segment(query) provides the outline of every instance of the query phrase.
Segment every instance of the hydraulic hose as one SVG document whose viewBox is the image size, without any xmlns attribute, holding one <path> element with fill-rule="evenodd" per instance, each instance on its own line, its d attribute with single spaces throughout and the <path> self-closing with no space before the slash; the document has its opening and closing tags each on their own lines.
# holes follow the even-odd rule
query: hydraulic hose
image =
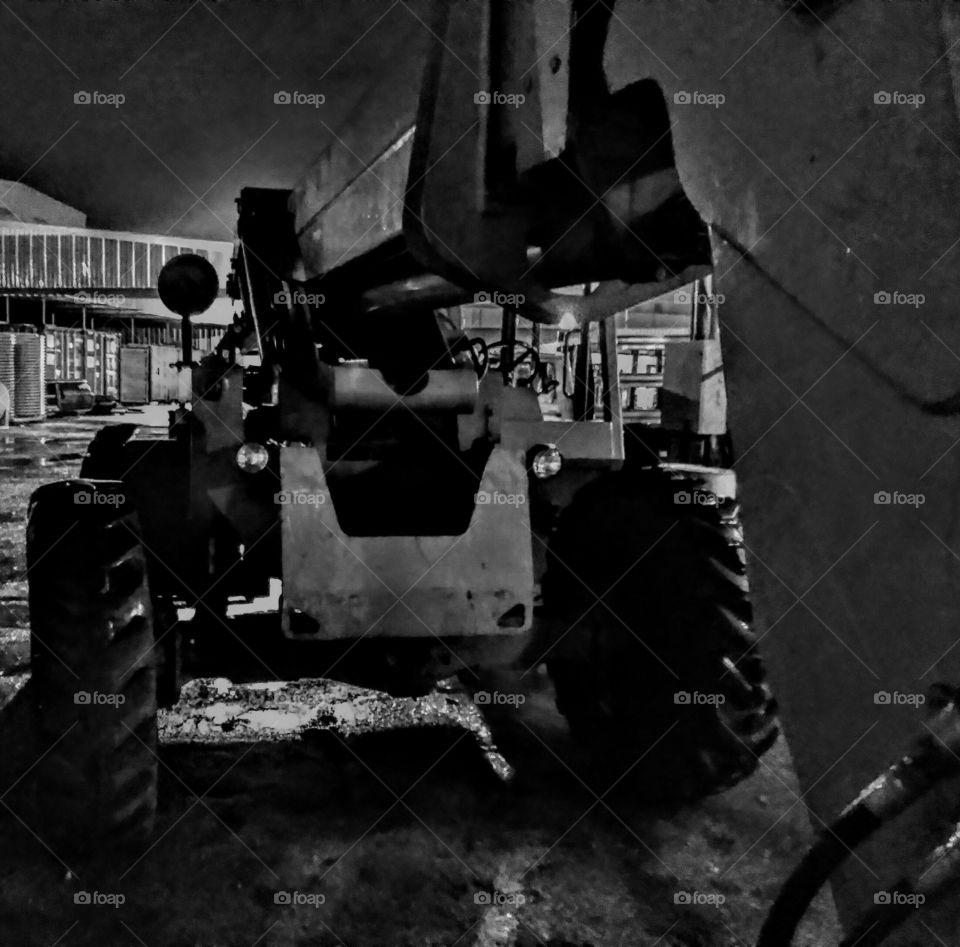
<svg viewBox="0 0 960 947">
<path fill-rule="evenodd" d="M 782 887 L 760 932 L 757 947 L 789 947 L 799 924 L 816 894 L 855 848 L 924 795 L 939 781 L 960 772 L 960 711 L 958 707 L 959 690 L 938 685 L 936 701 L 930 701 L 937 709 L 909 752 L 862 790 L 855 800 L 844 809 L 834 823 L 820 832 L 818 838 Z M 923 894 L 923 902 L 905 896 L 895 904 L 875 905 L 855 927 L 855 932 L 843 940 L 841 947 L 867 947 L 878 944 L 910 914 L 918 903 L 926 904 L 941 892 L 960 870 L 960 833 L 955 832 L 951 839 L 932 853 L 925 863 L 927 867 L 916 881 L 904 881 L 897 894 Z"/>
<path fill-rule="evenodd" d="M 799 924 L 816 894 L 836 868 L 845 860 L 850 850 L 862 843 L 882 824 L 867 807 L 856 803 L 846 809 L 833 824 L 821 832 L 816 841 L 783 885 L 760 932 L 757 947 L 788 947 Z"/>
<path fill-rule="evenodd" d="M 920 908 L 927 908 L 938 901 L 950 890 L 960 874 L 960 824 L 958 824 L 946 842 L 934 849 L 924 861 L 922 869 L 913 877 L 901 879 L 893 888 L 897 896 L 894 903 L 876 905 L 868 911 L 847 937 L 841 943 L 840 947 L 876 947 L 897 927 Z"/>
</svg>

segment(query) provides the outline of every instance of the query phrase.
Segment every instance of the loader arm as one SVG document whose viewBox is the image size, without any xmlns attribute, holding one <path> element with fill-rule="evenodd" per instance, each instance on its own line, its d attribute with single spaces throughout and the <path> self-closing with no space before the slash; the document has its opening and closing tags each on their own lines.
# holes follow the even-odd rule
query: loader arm
<svg viewBox="0 0 960 947">
<path fill-rule="evenodd" d="M 684 194 L 674 162 L 667 108 L 657 82 L 641 80 L 611 94 L 601 66 L 613 2 L 534 3 L 530 0 L 463 0 L 435 4 L 434 43 L 420 78 L 407 65 L 403 76 L 394 78 L 396 113 L 370 140 L 360 168 L 353 144 L 335 138 L 296 188 L 291 200 L 305 275 L 310 283 L 358 292 L 363 311 L 397 312 L 414 305 L 456 305 L 480 291 L 496 291 L 522 298 L 521 315 L 553 325 L 565 318 L 580 322 L 603 317 L 705 274 L 711 261 L 707 229 Z M 574 302 L 554 289 L 597 281 L 601 291 L 591 300 Z M 356 121 L 381 117 L 372 96 Z"/>
</svg>

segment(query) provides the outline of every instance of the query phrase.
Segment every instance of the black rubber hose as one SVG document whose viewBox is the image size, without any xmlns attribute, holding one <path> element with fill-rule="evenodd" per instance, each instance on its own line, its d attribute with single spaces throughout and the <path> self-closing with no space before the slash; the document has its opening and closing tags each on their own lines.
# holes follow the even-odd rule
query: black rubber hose
<svg viewBox="0 0 960 947">
<path fill-rule="evenodd" d="M 789 947 L 798 926 L 812 900 L 834 871 L 846 858 L 851 850 L 857 847 L 882 825 L 883 820 L 875 815 L 862 801 L 850 807 L 829 827 L 823 831 L 818 839 L 786 881 L 768 915 L 759 935 L 757 947 Z"/>
<path fill-rule="evenodd" d="M 913 905 L 898 904 L 877 906 L 865 913 L 856 926 L 841 942 L 840 947 L 877 947 L 898 927 L 911 915 L 916 913 L 916 909 Z"/>
<path fill-rule="evenodd" d="M 954 826 L 952 833 L 944 842 L 929 853 L 924 862 L 912 877 L 902 877 L 887 893 L 887 898 L 867 912 L 854 929 L 842 942 L 840 947 L 877 947 L 896 928 L 922 907 L 927 908 L 948 896 L 955 896 L 960 875 L 960 826 Z"/>
<path fill-rule="evenodd" d="M 879 777 L 871 782 L 831 825 L 822 832 L 813 846 L 784 884 L 760 932 L 757 947 L 789 947 L 797 927 L 817 892 L 852 851 L 884 824 L 904 811 L 942 779 L 956 774 L 960 768 L 960 717 L 957 712 L 960 690 L 939 684 L 931 690 L 931 705 L 936 711 L 910 751 Z M 877 906 L 858 927 L 862 940 L 849 942 L 864 946 L 879 942 L 905 918 L 898 905 Z M 940 890 L 960 871 L 960 834 L 932 854 L 928 874 L 942 861 L 941 870 L 923 886 L 931 895 Z"/>
</svg>

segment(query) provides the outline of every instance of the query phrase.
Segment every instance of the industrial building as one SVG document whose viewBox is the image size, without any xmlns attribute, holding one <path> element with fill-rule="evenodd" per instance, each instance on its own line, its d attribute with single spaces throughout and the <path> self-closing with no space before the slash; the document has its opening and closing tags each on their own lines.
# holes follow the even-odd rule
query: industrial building
<svg viewBox="0 0 960 947">
<path fill-rule="evenodd" d="M 229 270 L 232 245 L 228 242 L 204 241 L 175 242 L 168 236 L 140 234 L 87 228 L 85 215 L 19 182 L 0 181 L 3 203 L 0 209 L 0 381 L 9 391 L 11 421 L 20 422 L 45 417 L 48 397 L 55 408 L 57 386 L 85 381 L 94 395 L 130 404 L 177 400 L 177 374 L 169 368 L 180 347 L 180 321 L 161 306 L 156 291 L 156 278 L 164 263 L 180 252 L 195 252 L 212 261 L 223 280 Z M 207 315 L 207 321 L 193 327 L 198 350 L 210 351 L 232 319 L 230 301 L 223 297 Z"/>
</svg>

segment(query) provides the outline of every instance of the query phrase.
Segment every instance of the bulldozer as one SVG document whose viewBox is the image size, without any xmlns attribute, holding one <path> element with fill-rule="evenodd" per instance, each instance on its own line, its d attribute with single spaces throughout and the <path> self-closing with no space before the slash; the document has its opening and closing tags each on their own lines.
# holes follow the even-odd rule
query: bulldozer
<svg viewBox="0 0 960 947">
<path fill-rule="evenodd" d="M 514 121 L 516 96 L 548 99 L 536 82 L 503 92 L 531 50 L 514 46 L 533 7 L 490 3 L 487 49 L 507 54 L 488 64 L 493 89 L 455 106 L 442 44 L 426 70 L 413 121 L 344 187 L 346 152 L 333 150 L 313 188 L 245 188 L 240 195 L 235 259 L 227 288 L 241 310 L 215 351 L 195 361 L 189 319 L 209 307 L 221 287 L 206 259 L 189 253 L 166 262 L 157 284 L 160 298 L 183 319 L 181 370 L 190 373 L 192 398 L 171 413 L 167 438 L 138 438 L 132 424 L 105 426 L 89 445 L 78 479 L 45 485 L 31 498 L 28 529 L 33 687 L 43 732 L 57 743 L 41 763 L 46 808 L 75 835 L 128 840 L 149 836 L 156 808 L 156 711 L 178 700 L 186 642 L 229 629 L 228 603 L 265 596 L 279 583 L 274 633 L 293 643 L 318 645 L 303 672 L 349 674 L 351 680 L 409 694 L 453 676 L 500 704 L 516 698 L 484 684 L 497 669 L 548 670 L 571 731 L 593 751 L 595 778 L 609 785 L 626 777 L 644 799 L 690 801 L 748 776 L 778 734 L 774 703 L 755 652 L 734 475 L 729 468 L 678 462 L 623 419 L 614 312 L 709 272 L 708 231 L 676 185 L 663 96 L 652 82 L 612 97 L 555 157 L 533 161 Z M 540 396 L 551 384 L 538 346 L 518 335 L 520 325 L 566 327 L 572 379 L 565 416 L 545 418 Z M 604 17 L 585 15 L 571 52 L 571 121 L 582 113 Z M 476 299 L 500 304 L 501 338 L 471 337 L 450 315 L 459 304 Z M 624 205 L 630 222 L 590 198 L 631 165 L 629 183 L 644 192 Z M 439 33 L 468 35 L 479 9 L 439 4 Z M 725 438 L 686 427 L 701 460 L 720 457 Z M 455 134 L 480 157 L 466 182 L 459 156 L 441 159 Z M 550 195 L 566 175 L 581 180 L 566 206 L 551 206 Z M 622 136 L 631 110 L 649 111 L 654 123 Z M 595 159 L 607 147 L 617 149 L 617 167 L 604 170 Z M 193 622 L 178 621 L 184 607 L 197 610 Z M 618 274 L 631 280 L 611 290 L 608 279 Z"/>
</svg>

